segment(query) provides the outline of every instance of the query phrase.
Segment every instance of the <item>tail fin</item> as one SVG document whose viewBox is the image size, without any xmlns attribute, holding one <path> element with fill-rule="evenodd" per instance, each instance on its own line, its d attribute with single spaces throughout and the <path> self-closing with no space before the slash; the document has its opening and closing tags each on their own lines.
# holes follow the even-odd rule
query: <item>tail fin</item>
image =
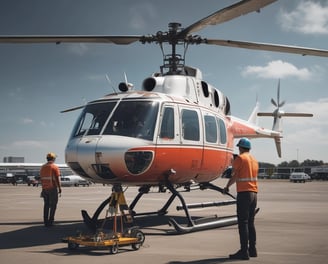
<svg viewBox="0 0 328 264">
<path fill-rule="evenodd" d="M 259 116 L 270 116 L 274 117 L 273 125 L 272 130 L 279 132 L 282 132 L 282 117 L 313 117 L 313 114 L 307 113 L 286 113 L 282 110 L 279 108 L 282 107 L 285 103 L 285 101 L 280 102 L 280 78 L 278 82 L 277 95 L 277 101 L 275 101 L 272 97 L 271 102 L 276 108 L 272 113 L 268 112 L 260 112 L 256 114 Z M 281 138 L 279 137 L 274 137 L 276 147 L 279 157 L 281 157 Z"/>
<path fill-rule="evenodd" d="M 257 119 L 259 108 L 259 103 L 260 102 L 256 101 L 256 104 L 251 114 L 248 119 L 248 122 L 255 125 L 258 125 L 258 117 Z"/>
</svg>

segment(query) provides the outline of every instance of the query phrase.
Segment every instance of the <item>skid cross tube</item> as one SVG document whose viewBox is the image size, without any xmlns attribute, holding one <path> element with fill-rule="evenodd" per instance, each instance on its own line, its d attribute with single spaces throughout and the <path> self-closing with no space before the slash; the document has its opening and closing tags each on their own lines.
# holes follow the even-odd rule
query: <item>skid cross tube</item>
<svg viewBox="0 0 328 264">
<path fill-rule="evenodd" d="M 163 185 L 171 192 L 171 195 L 160 210 L 152 212 L 145 212 L 137 213 L 133 211 L 136 205 L 140 200 L 143 195 L 149 193 L 151 185 L 147 185 L 141 186 L 138 193 L 128 208 L 124 203 L 125 209 L 128 209 L 132 216 L 133 217 L 147 215 L 158 215 L 158 216 L 167 214 L 168 209 L 176 197 L 181 201 L 181 205 L 177 207 L 177 210 L 184 210 L 187 221 L 187 225 L 179 225 L 173 218 L 169 218 L 169 224 L 175 228 L 178 233 L 188 233 L 202 230 L 236 224 L 237 220 L 236 216 L 218 217 L 217 216 L 193 220 L 189 212 L 189 208 L 198 207 L 207 207 L 211 206 L 235 204 L 235 197 L 227 192 L 227 194 L 233 198 L 233 201 L 227 201 L 208 204 L 186 204 L 185 200 L 174 184 L 171 183 L 169 179 L 170 175 L 174 174 L 174 170 L 169 171 L 172 172 L 165 175 L 165 181 Z M 109 198 L 103 201 L 97 209 L 91 219 L 86 211 L 82 210 L 82 215 L 86 225 L 94 230 L 98 228 L 98 219 L 102 210 L 111 202 L 111 196 Z M 199 185 L 201 190 L 210 189 L 223 193 L 223 189 L 210 183 L 200 183 Z M 113 192 L 121 192 L 122 186 L 113 186 Z"/>
</svg>

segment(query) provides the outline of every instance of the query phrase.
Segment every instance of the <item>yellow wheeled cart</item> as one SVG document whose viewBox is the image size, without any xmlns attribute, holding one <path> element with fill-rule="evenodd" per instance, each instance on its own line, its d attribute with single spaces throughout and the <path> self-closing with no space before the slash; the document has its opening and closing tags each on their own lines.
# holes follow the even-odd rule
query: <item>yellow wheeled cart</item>
<svg viewBox="0 0 328 264">
<path fill-rule="evenodd" d="M 80 245 L 89 247 L 98 248 L 109 248 L 109 253 L 114 254 L 118 252 L 119 247 L 132 245 L 132 249 L 137 250 L 143 245 L 145 238 L 144 233 L 136 227 L 129 228 L 123 233 L 123 222 L 128 223 L 132 223 L 132 217 L 127 211 L 128 208 L 125 199 L 123 191 L 121 189 L 113 191 L 110 197 L 109 206 L 104 222 L 102 224 L 102 228 L 99 229 L 95 234 L 89 235 L 78 234 L 77 236 L 71 236 L 62 240 L 67 243 L 70 250 L 77 249 Z M 105 224 L 108 214 L 111 214 L 113 222 L 113 228 L 112 232 L 106 232 L 103 228 Z M 120 223 L 120 232 L 117 230 Z"/>
<path fill-rule="evenodd" d="M 132 246 L 132 249 L 137 250 L 141 247 L 144 242 L 145 238 L 144 233 L 140 230 L 135 227 L 129 229 L 124 233 L 119 233 L 107 234 L 102 231 L 98 231 L 93 235 L 81 235 L 69 237 L 65 239 L 67 243 L 70 250 L 78 249 L 80 245 L 95 248 L 109 248 L 109 253 L 114 254 L 118 253 L 119 247 L 128 246 Z"/>
</svg>

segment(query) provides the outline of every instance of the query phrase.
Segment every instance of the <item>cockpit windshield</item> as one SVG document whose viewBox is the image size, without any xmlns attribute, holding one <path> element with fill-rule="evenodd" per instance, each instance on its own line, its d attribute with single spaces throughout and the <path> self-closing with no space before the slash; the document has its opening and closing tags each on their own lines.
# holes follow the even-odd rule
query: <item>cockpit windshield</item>
<svg viewBox="0 0 328 264">
<path fill-rule="evenodd" d="M 101 103 L 90 104 L 85 107 L 78 120 L 72 133 L 72 137 L 76 137 L 86 135 L 99 135 L 104 125 L 110 114 L 113 110 L 117 102 L 99 102 Z"/>
<path fill-rule="evenodd" d="M 75 126 L 71 137 L 76 137 L 86 135 L 117 135 L 131 137 L 136 137 L 151 140 L 153 139 L 154 132 L 159 105 L 159 102 L 149 101 L 121 101 L 116 108 L 117 101 L 113 102 L 101 102 L 87 105 L 83 111 Z"/>
<path fill-rule="evenodd" d="M 106 127 L 103 134 L 108 135 L 118 135 L 130 137 L 134 137 L 141 138 L 149 140 L 153 140 L 154 131 L 156 123 L 156 119 L 158 111 L 158 107 L 159 103 L 152 101 L 122 101 L 115 110 Z"/>
</svg>

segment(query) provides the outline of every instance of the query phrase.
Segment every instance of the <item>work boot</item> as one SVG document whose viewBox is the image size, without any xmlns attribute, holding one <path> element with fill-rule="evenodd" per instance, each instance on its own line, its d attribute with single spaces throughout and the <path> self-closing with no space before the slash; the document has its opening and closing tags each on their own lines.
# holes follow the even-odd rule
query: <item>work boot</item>
<svg viewBox="0 0 328 264">
<path fill-rule="evenodd" d="M 230 260 L 231 259 L 240 260 L 249 260 L 249 256 L 247 251 L 245 252 L 244 252 L 241 250 L 238 251 L 234 254 L 229 255 Z"/>
<path fill-rule="evenodd" d="M 257 251 L 256 247 L 250 247 L 249 250 L 249 257 L 257 257 Z"/>
</svg>

